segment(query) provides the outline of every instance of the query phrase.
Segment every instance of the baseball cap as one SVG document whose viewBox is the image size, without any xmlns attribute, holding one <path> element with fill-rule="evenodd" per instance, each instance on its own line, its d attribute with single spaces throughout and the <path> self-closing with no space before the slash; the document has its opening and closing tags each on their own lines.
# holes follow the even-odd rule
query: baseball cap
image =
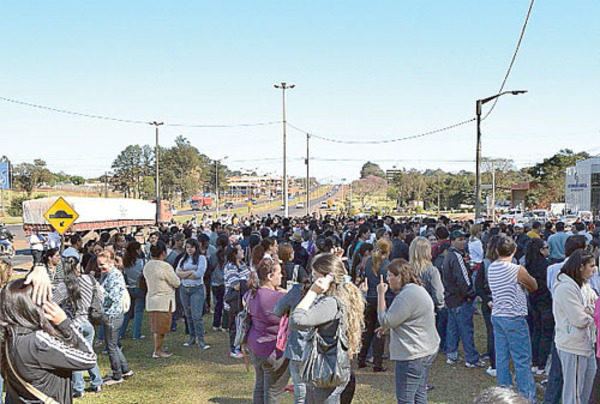
<svg viewBox="0 0 600 404">
<path fill-rule="evenodd" d="M 453 230 L 450 235 L 450 240 L 452 240 L 456 239 L 460 237 L 467 237 L 468 235 L 468 234 L 459 230 Z"/>
<path fill-rule="evenodd" d="M 514 225 L 515 228 L 519 228 L 523 229 L 524 227 L 525 226 L 521 223 L 518 223 Z"/>
</svg>

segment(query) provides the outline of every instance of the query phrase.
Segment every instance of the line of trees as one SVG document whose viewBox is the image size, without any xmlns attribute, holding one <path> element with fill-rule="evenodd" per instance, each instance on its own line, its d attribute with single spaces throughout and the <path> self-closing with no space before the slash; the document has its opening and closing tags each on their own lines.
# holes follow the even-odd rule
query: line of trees
<svg viewBox="0 0 600 404">
<path fill-rule="evenodd" d="M 439 170 L 398 169 L 392 178 L 385 178 L 385 173 L 376 163 L 366 162 L 361 169 L 361 178 L 352 183 L 353 191 L 359 198 L 362 205 L 366 205 L 375 195 L 385 192 L 388 198 L 397 202 L 398 207 L 407 206 L 410 201 L 423 201 L 425 209 L 437 209 L 439 204 L 440 209 L 457 209 L 461 204 L 474 205 L 475 173 L 468 171 L 452 173 Z M 536 183 L 536 187 L 529 191 L 525 202 L 528 207 L 548 207 L 551 203 L 564 202 L 565 184 L 565 171 L 567 167 L 575 165 L 577 161 L 591 157 L 587 152 L 576 153 L 569 149 L 563 149 L 554 155 L 531 167 L 517 169 L 513 161 L 509 159 L 482 159 L 482 184 L 492 184 L 492 168 L 495 172 L 496 200 L 510 200 L 510 187 L 515 184 L 532 181 Z M 481 196 L 485 198 L 492 191 L 484 189 Z"/>
</svg>

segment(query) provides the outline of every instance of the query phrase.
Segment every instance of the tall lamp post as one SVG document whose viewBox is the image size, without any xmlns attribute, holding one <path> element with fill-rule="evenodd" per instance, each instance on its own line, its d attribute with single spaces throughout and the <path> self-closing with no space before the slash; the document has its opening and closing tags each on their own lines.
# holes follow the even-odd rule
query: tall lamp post
<svg viewBox="0 0 600 404">
<path fill-rule="evenodd" d="M 288 196 L 287 164 L 286 143 L 286 99 L 285 95 L 286 89 L 292 89 L 296 86 L 293 84 L 288 84 L 282 81 L 281 84 L 276 84 L 273 86 L 277 89 L 282 89 L 283 101 L 283 193 L 284 215 L 285 217 L 289 217 Z"/>
<path fill-rule="evenodd" d="M 156 203 L 156 222 L 157 226 L 161 223 L 161 208 L 160 191 L 159 168 L 159 127 L 165 123 L 154 121 L 149 124 L 155 126 L 155 136 L 156 140 L 155 149 L 155 173 Z"/>
<path fill-rule="evenodd" d="M 507 94 L 516 95 L 527 93 L 527 90 L 515 90 L 513 91 L 504 91 L 495 95 L 482 99 L 476 100 L 476 121 L 477 125 L 476 152 L 476 173 L 475 206 L 475 219 L 479 218 L 481 211 L 481 115 L 482 105 L 491 101 L 499 97 Z"/>
<path fill-rule="evenodd" d="M 219 196 L 218 175 L 218 166 L 220 162 L 220 161 L 224 160 L 228 158 L 228 156 L 226 156 L 221 159 L 219 160 L 220 159 L 215 160 L 215 186 L 216 206 L 216 220 L 220 219 L 219 218 Z"/>
</svg>

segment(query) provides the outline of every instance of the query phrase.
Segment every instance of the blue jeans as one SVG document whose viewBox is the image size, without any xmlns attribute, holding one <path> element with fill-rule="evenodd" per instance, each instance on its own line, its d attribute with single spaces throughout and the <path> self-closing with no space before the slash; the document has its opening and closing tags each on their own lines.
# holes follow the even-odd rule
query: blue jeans
<svg viewBox="0 0 600 404">
<path fill-rule="evenodd" d="M 545 394 L 543 404 L 559 404 L 562 394 L 563 382 L 562 367 L 556 346 L 554 342 L 554 334 L 552 338 L 551 361 L 550 371 L 548 376 Z"/>
<path fill-rule="evenodd" d="M 224 307 L 224 303 L 225 285 L 213 285 L 211 287 L 214 298 L 214 310 L 213 327 L 217 327 L 228 328 L 227 316 L 223 316 Z"/>
<path fill-rule="evenodd" d="M 94 328 L 88 321 L 84 320 L 79 322 L 80 330 L 83 336 L 90 345 L 94 344 L 93 343 L 95 333 Z M 83 392 L 85 385 L 83 371 L 74 371 L 73 374 L 73 390 L 76 392 Z M 103 379 L 102 379 L 98 365 L 96 364 L 92 369 L 88 370 L 90 377 L 90 385 L 94 387 L 99 386 L 103 384 Z M 1 387 L 0 390 L 1 393 Z"/>
<path fill-rule="evenodd" d="M 294 388 L 294 404 L 305 404 L 306 400 L 306 384 L 301 381 L 300 372 L 302 362 L 300 361 L 290 360 L 289 363 L 290 374 Z"/>
<path fill-rule="evenodd" d="M 122 378 L 122 374 L 129 372 L 130 368 L 122 352 L 122 350 L 118 345 L 118 335 L 123 322 L 123 314 L 116 315 L 104 315 L 104 325 L 103 323 L 105 342 L 112 372 L 113 379 L 118 380 Z"/>
<path fill-rule="evenodd" d="M 466 361 L 470 363 L 479 363 L 479 354 L 475 347 L 473 332 L 473 303 L 467 301 L 456 307 L 448 309 L 448 319 L 446 341 L 446 353 L 449 358 L 454 359 L 458 359 L 458 352 L 459 340 L 462 340 L 463 348 L 466 357 Z"/>
<path fill-rule="evenodd" d="M 188 319 L 190 338 L 197 338 L 199 345 L 204 344 L 204 332 L 202 314 L 203 316 L 203 310 L 206 294 L 204 285 L 189 287 L 181 285 L 180 290 L 180 295 L 186 318 Z"/>
<path fill-rule="evenodd" d="M 532 402 L 536 402 L 536 387 L 534 379 L 530 369 L 532 355 L 531 348 L 529 330 L 525 316 L 507 317 L 492 316 L 492 322 L 494 331 L 494 335 L 496 356 L 497 380 L 498 386 L 503 387 L 511 387 L 513 384 L 510 369 L 510 360 L 513 360 L 517 389 L 518 393 Z"/>
<path fill-rule="evenodd" d="M 396 395 L 398 404 L 427 404 L 427 396 L 426 387 L 429 369 L 437 354 L 427 356 L 413 360 L 403 361 L 396 361 L 395 369 Z"/>
<path fill-rule="evenodd" d="M 123 338 L 126 332 L 130 319 L 130 315 L 133 314 L 133 331 L 132 335 L 133 339 L 139 339 L 141 335 L 142 323 L 145 306 L 145 294 L 143 289 L 137 288 L 128 288 L 131 298 L 132 306 L 129 312 L 125 314 L 124 320 L 119 335 L 119 339 Z"/>
</svg>

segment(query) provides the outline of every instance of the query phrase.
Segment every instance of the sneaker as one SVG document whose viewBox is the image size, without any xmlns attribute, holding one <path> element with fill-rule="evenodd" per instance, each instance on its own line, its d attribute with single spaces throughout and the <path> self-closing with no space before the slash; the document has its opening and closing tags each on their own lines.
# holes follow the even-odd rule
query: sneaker
<svg viewBox="0 0 600 404">
<path fill-rule="evenodd" d="M 76 391 L 74 392 L 73 393 L 73 398 L 78 398 L 76 399 L 83 398 L 85 395 L 83 391 Z"/>
<path fill-rule="evenodd" d="M 183 343 L 183 345 L 184 347 L 188 347 L 196 344 L 196 339 L 194 338 L 190 338 L 187 342 Z"/>
<path fill-rule="evenodd" d="M 492 368 L 491 366 L 487 368 L 486 371 L 487 374 L 493 377 L 497 377 L 497 370 Z"/>
<path fill-rule="evenodd" d="M 426 390 L 427 392 L 431 391 L 435 389 L 435 386 L 432 384 L 426 384 Z"/>
<path fill-rule="evenodd" d="M 212 330 L 216 332 L 221 330 L 221 329 L 220 327 L 216 327 L 214 326 L 213 325 Z"/>
<path fill-rule="evenodd" d="M 145 339 L 146 337 L 145 335 L 141 335 L 137 338 L 133 338 L 133 340 L 138 340 Z"/>
<path fill-rule="evenodd" d="M 531 368 L 531 372 L 535 374 L 537 373 L 538 369 L 538 367 L 536 366 L 532 366 Z"/>
<path fill-rule="evenodd" d="M 376 373 L 380 373 L 387 372 L 388 369 L 384 367 L 373 367 L 373 372 Z"/>
<path fill-rule="evenodd" d="M 473 363 L 465 362 L 465 367 L 470 368 L 484 368 L 488 365 L 486 363 L 480 360 L 479 362 Z"/>
<path fill-rule="evenodd" d="M 100 385 L 96 386 L 91 386 L 85 389 L 86 392 L 95 393 L 101 393 L 102 391 L 102 386 Z"/>
<path fill-rule="evenodd" d="M 357 364 L 357 365 L 359 369 L 366 368 L 367 366 L 368 365 L 364 362 L 360 361 Z"/>
<path fill-rule="evenodd" d="M 105 379 L 103 383 L 104 386 L 109 386 L 118 384 L 123 383 L 124 379 L 123 378 L 119 379 L 109 378 L 110 379 Z"/>
<path fill-rule="evenodd" d="M 231 351 L 229 355 L 230 357 L 235 359 L 239 359 L 243 358 L 243 355 L 241 351 L 233 350 L 235 351 Z"/>
<path fill-rule="evenodd" d="M 545 367 L 538 367 L 536 371 L 533 373 L 536 375 L 544 375 L 546 371 Z"/>
<path fill-rule="evenodd" d="M 201 348 L 203 350 L 207 350 L 211 348 L 211 346 L 209 344 L 205 343 L 199 343 L 199 348 Z"/>
<path fill-rule="evenodd" d="M 128 379 L 132 378 L 134 374 L 135 373 L 131 370 L 130 370 L 127 372 L 122 374 L 123 379 L 127 380 Z"/>
<path fill-rule="evenodd" d="M 487 361 L 491 360 L 491 359 L 490 355 L 486 354 L 482 354 L 484 355 L 480 355 L 480 357 L 482 360 L 486 360 Z"/>
<path fill-rule="evenodd" d="M 446 364 L 452 365 L 453 364 L 461 363 L 461 361 L 460 357 L 455 358 L 447 357 L 446 362 Z"/>
</svg>

